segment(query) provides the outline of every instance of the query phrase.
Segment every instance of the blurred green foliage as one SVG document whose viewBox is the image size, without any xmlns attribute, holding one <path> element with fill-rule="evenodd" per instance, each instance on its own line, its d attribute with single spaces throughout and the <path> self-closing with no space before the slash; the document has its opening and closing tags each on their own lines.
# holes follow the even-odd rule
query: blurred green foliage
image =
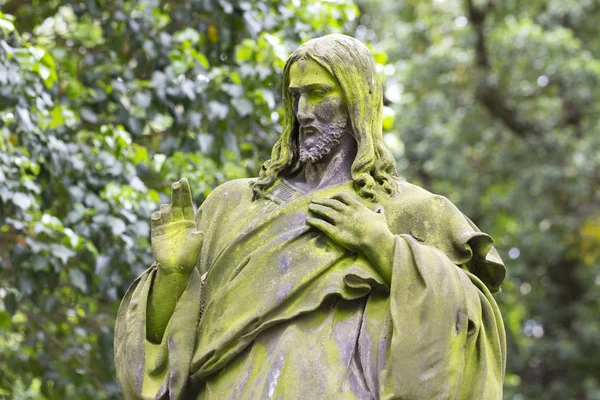
<svg viewBox="0 0 600 400">
<path fill-rule="evenodd" d="M 119 397 L 113 367 L 112 333 L 117 306 L 129 283 L 153 262 L 149 244 L 149 215 L 162 202 L 168 202 L 170 184 L 184 175 L 192 182 L 195 200 L 199 205 L 212 188 L 226 180 L 255 175 L 280 131 L 280 75 L 288 53 L 311 36 L 351 30 L 359 9 L 350 2 L 218 1 L 161 2 L 157 1 L 0 1 L 0 247 L 0 398 L 98 399 Z"/>
<path fill-rule="evenodd" d="M 151 0 L 0 0 L 0 399 L 119 399 L 113 367 L 112 331 L 117 306 L 129 283 L 153 262 L 149 244 L 149 214 L 168 199 L 170 182 L 185 176 L 190 180 L 197 205 L 219 183 L 239 177 L 255 176 L 280 131 L 280 73 L 286 57 L 301 41 L 335 31 L 350 34 L 371 44 L 385 84 L 385 140 L 396 156 L 400 175 L 452 200 L 484 230 L 492 234 L 510 272 L 503 291 L 498 296 L 509 336 L 509 355 L 505 399 L 600 399 L 600 297 L 600 84 L 600 2 L 571 0 L 487 2 L 483 0 L 365 0 L 229 1 L 193 0 L 182 2 Z"/>
<path fill-rule="evenodd" d="M 600 17 L 599 1 L 559 0 L 542 1 L 444 0 L 416 0 L 384 1 L 364 0 L 360 2 L 361 16 L 354 34 L 387 54 L 389 65 L 385 66 L 387 100 L 396 112 L 393 131 L 386 138 L 398 161 L 398 171 L 409 180 L 446 196 L 496 240 L 496 244 L 510 272 L 502 292 L 497 296 L 508 332 L 508 367 L 505 384 L 505 399 L 600 399 L 600 184 L 600 31 L 596 22 Z"/>
</svg>

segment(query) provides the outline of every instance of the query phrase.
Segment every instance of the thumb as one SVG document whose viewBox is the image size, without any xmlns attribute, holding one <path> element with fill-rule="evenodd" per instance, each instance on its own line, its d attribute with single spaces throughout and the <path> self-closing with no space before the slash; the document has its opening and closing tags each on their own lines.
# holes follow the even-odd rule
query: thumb
<svg viewBox="0 0 600 400">
<path fill-rule="evenodd" d="M 202 246 L 203 241 L 203 237 L 204 235 L 202 231 L 192 230 L 194 231 L 189 232 L 187 236 L 188 238 L 188 245 L 192 246 L 192 249 L 198 252 L 199 252 Z"/>
</svg>

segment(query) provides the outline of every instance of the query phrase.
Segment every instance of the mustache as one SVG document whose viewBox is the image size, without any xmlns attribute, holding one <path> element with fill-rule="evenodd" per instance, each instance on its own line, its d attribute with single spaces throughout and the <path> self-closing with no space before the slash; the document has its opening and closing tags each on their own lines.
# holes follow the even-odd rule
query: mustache
<svg viewBox="0 0 600 400">
<path fill-rule="evenodd" d="M 313 125 L 304 125 L 299 127 L 299 132 L 302 134 L 308 134 L 320 132 L 322 131 L 317 127 Z"/>
<path fill-rule="evenodd" d="M 313 124 L 299 125 L 298 130 L 298 134 L 305 135 L 318 133 L 325 134 L 330 131 L 341 130 L 346 130 L 350 131 L 350 123 L 347 121 L 336 121 L 325 125 L 321 125 L 321 126 Z"/>
</svg>

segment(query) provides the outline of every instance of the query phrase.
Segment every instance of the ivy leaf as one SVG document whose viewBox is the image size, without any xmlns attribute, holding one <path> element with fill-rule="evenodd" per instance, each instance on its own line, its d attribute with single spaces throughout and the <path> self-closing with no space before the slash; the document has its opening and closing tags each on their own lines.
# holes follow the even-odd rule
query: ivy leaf
<svg viewBox="0 0 600 400">
<path fill-rule="evenodd" d="M 29 209 L 32 206 L 33 202 L 29 195 L 28 195 L 24 193 L 18 192 L 13 195 L 12 200 L 13 203 L 20 208 L 25 211 Z"/>
<path fill-rule="evenodd" d="M 77 288 L 84 293 L 86 293 L 88 289 L 88 286 L 87 286 L 85 274 L 80 270 L 75 268 L 73 268 L 69 270 L 69 275 L 72 285 Z"/>
</svg>

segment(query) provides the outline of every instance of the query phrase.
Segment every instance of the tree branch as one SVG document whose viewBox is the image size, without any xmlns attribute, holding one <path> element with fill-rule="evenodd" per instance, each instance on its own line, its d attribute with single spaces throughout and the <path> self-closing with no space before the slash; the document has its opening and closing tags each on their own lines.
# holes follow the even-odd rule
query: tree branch
<svg viewBox="0 0 600 400">
<path fill-rule="evenodd" d="M 478 86 L 476 94 L 477 97 L 493 116 L 499 119 L 514 133 L 520 137 L 525 137 L 532 134 L 539 135 L 542 131 L 539 126 L 532 122 L 523 119 L 517 109 L 509 105 L 505 95 L 493 78 L 493 73 L 490 61 L 485 34 L 484 26 L 487 16 L 496 5 L 493 0 L 484 7 L 479 8 L 474 5 L 473 0 L 466 0 L 466 5 L 468 16 L 474 31 L 476 39 L 475 47 L 476 53 L 476 63 L 484 75 L 482 81 Z"/>
</svg>

